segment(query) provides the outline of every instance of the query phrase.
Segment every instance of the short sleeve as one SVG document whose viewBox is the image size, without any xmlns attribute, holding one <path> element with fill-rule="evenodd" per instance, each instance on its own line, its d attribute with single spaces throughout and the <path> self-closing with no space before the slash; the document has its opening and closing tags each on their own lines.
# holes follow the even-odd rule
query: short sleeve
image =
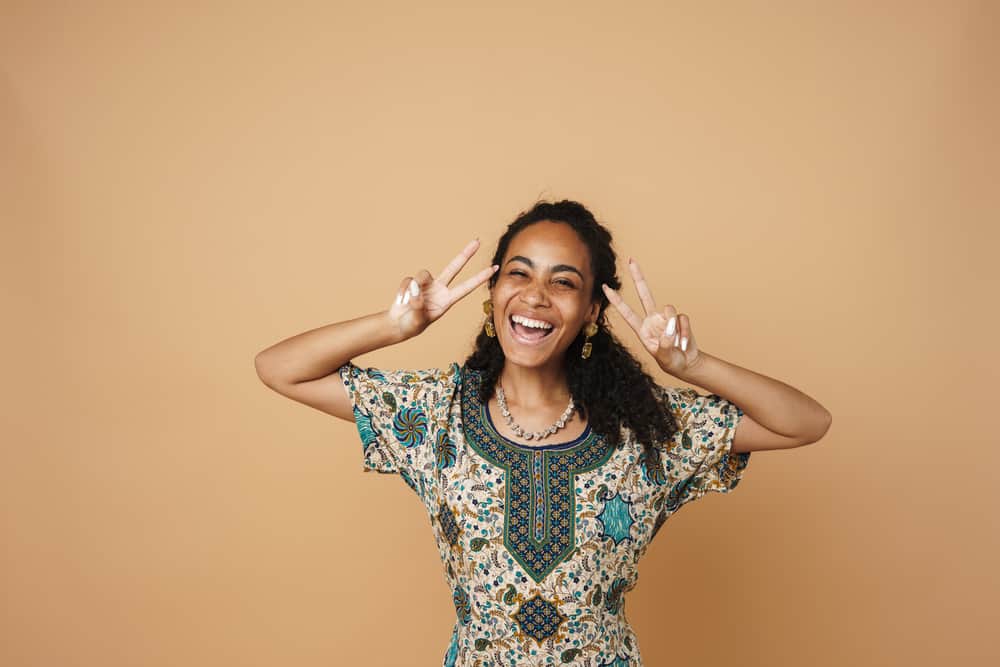
<svg viewBox="0 0 1000 667">
<path fill-rule="evenodd" d="M 363 471 L 401 474 L 409 485 L 420 495 L 424 484 L 435 465 L 434 439 L 448 428 L 448 414 L 460 377 L 458 363 L 453 363 L 449 367 L 414 370 L 386 370 L 359 367 L 348 361 L 338 371 L 352 403 L 355 422 L 361 440 Z"/>
<path fill-rule="evenodd" d="M 737 405 L 717 394 L 700 394 L 692 388 L 666 387 L 664 392 L 678 427 L 673 444 L 674 456 L 667 461 L 677 461 L 677 470 L 673 476 L 674 484 L 670 493 L 670 503 L 674 509 L 700 498 L 709 492 L 728 493 L 737 487 L 749 462 L 751 452 L 732 453 L 732 445 L 737 426 L 744 413 Z"/>
</svg>

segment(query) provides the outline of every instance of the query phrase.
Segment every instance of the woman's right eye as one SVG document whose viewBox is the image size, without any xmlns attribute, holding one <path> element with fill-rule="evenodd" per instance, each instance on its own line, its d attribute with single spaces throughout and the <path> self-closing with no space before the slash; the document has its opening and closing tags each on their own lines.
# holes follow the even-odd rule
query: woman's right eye
<svg viewBox="0 0 1000 667">
<path fill-rule="evenodd" d="M 509 275 L 526 275 L 525 273 L 519 270 L 513 270 L 509 272 Z"/>
</svg>

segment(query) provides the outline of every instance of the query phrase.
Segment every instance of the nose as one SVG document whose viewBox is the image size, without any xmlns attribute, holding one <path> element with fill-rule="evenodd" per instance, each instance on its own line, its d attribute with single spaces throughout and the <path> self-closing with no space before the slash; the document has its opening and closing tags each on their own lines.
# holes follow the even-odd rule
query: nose
<svg viewBox="0 0 1000 667">
<path fill-rule="evenodd" d="M 521 300 L 532 306 L 547 305 L 548 301 L 546 290 L 534 282 L 531 285 L 524 288 L 521 293 Z"/>
</svg>

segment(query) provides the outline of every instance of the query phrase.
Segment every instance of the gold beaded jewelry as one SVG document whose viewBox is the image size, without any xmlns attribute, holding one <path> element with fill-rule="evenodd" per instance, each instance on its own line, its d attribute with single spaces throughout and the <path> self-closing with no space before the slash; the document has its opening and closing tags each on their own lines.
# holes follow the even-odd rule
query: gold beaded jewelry
<svg viewBox="0 0 1000 667">
<path fill-rule="evenodd" d="M 591 322 L 583 329 L 586 337 L 581 353 L 581 357 L 584 359 L 588 359 L 591 355 L 592 349 L 592 345 L 589 340 L 594 335 L 598 332 L 598 327 L 596 323 Z"/>
<path fill-rule="evenodd" d="M 485 332 L 488 337 L 495 337 L 496 335 L 492 315 L 492 306 L 491 301 L 488 299 L 483 302 L 483 310 L 487 317 L 485 323 Z"/>
</svg>

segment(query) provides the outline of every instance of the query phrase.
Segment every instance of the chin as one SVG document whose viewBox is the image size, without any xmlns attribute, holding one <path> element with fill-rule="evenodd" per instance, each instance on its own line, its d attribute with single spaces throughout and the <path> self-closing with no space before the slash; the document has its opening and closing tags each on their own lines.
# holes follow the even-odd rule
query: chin
<svg viewBox="0 0 1000 667">
<path fill-rule="evenodd" d="M 540 368 L 550 364 L 552 357 L 549 355 L 526 355 L 517 353 L 509 354 L 505 351 L 505 363 L 524 368 Z"/>
<path fill-rule="evenodd" d="M 499 333 L 498 339 L 504 354 L 506 362 L 525 368 L 538 368 L 548 366 L 561 357 L 565 353 L 565 349 L 560 349 L 560 337 L 564 331 L 560 328 L 554 330 L 547 336 L 537 343 L 527 342 L 519 338 L 513 329 L 513 324 L 509 316 L 506 319 L 504 330 Z"/>
<path fill-rule="evenodd" d="M 505 362 L 527 368 L 548 366 L 555 359 L 560 357 L 561 353 L 554 345 L 533 349 L 509 338 L 500 343 L 505 357 Z"/>
</svg>

